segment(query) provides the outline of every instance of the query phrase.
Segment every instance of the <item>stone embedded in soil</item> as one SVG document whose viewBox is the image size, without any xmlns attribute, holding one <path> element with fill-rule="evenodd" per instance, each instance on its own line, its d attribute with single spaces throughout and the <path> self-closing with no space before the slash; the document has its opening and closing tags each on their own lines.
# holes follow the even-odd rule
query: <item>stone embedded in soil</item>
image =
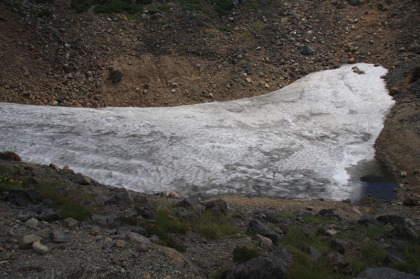
<svg viewBox="0 0 420 279">
<path fill-rule="evenodd" d="M 44 254 L 48 253 L 49 250 L 48 247 L 47 247 L 39 242 L 40 241 L 37 241 L 32 244 L 32 248 L 38 253 L 40 254 Z"/>
<path fill-rule="evenodd" d="M 256 258 L 249 260 L 244 263 L 237 266 L 223 273 L 222 278 L 226 279 L 247 278 L 280 279 L 284 277 L 292 261 L 292 256 L 284 249 L 280 248 L 270 252 L 266 253 Z"/>
<path fill-rule="evenodd" d="M 42 237 L 34 234 L 29 234 L 31 235 L 27 235 L 23 236 L 21 240 L 20 247 L 24 249 L 31 248 L 33 243 L 36 242 L 38 242 L 42 240 Z"/>
<path fill-rule="evenodd" d="M 279 238 L 279 234 L 278 234 L 273 230 L 265 224 L 257 220 L 251 220 L 249 224 L 248 225 L 248 230 L 247 228 L 248 233 L 255 235 L 258 234 L 262 236 L 266 237 L 270 239 L 275 243 L 277 242 Z"/>
<path fill-rule="evenodd" d="M 36 229 L 34 228 L 38 227 L 39 221 L 37 219 L 33 218 L 32 218 L 28 220 L 23 224 L 29 228 Z"/>
</svg>

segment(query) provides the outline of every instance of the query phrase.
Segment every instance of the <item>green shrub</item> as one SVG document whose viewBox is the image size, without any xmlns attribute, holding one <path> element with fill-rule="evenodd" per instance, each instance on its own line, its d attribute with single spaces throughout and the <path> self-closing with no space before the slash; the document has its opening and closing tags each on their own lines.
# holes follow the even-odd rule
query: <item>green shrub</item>
<svg viewBox="0 0 420 279">
<path fill-rule="evenodd" d="M 72 0 L 71 3 L 70 7 L 76 12 L 79 13 L 87 11 L 89 8 L 99 2 L 96 0 Z"/>
<path fill-rule="evenodd" d="M 185 234 L 191 231 L 191 224 L 187 222 L 179 220 L 172 212 L 166 209 L 161 209 L 163 210 L 158 210 L 156 216 L 156 225 L 161 231 L 168 232 L 176 233 Z"/>
<path fill-rule="evenodd" d="M 44 17 L 50 17 L 52 15 L 52 11 L 47 9 L 43 9 L 37 13 L 37 17 L 43 18 Z"/>
<path fill-rule="evenodd" d="M 216 5 L 214 9 L 220 16 L 224 16 L 229 15 L 234 6 L 232 2 L 228 0 L 216 0 L 214 1 Z"/>
<path fill-rule="evenodd" d="M 329 244 L 322 241 L 317 237 L 315 232 L 311 231 L 312 232 L 306 232 L 300 227 L 291 226 L 287 231 L 286 236 L 280 241 L 285 245 L 292 245 L 296 247 L 302 245 L 311 246 L 318 250 L 323 254 L 327 253 L 327 252 L 331 251 Z"/>
<path fill-rule="evenodd" d="M 208 211 L 204 211 L 197 221 L 197 232 L 205 236 L 210 238 L 217 239 L 221 238 L 227 235 L 232 235 L 238 233 L 238 229 L 234 226 L 227 220 L 226 216 L 220 215 L 215 215 Z"/>
<path fill-rule="evenodd" d="M 95 13 L 122 13 L 135 14 L 140 12 L 143 10 L 143 6 L 138 4 L 133 4 L 120 0 L 113 0 L 112 2 L 99 5 L 96 5 L 94 9 Z"/>
<path fill-rule="evenodd" d="M 83 188 L 73 189 L 72 188 L 66 189 L 67 185 L 61 182 L 57 181 L 53 179 L 43 178 L 38 180 L 38 184 L 36 184 L 36 188 L 40 193 L 41 197 L 44 201 L 48 200 L 57 205 L 57 212 L 60 216 L 64 218 L 71 217 L 77 220 L 81 220 L 95 213 L 95 210 L 88 205 L 92 199 L 90 195 L 83 190 Z"/>
<path fill-rule="evenodd" d="M 254 258 L 258 257 L 260 254 L 260 253 L 255 247 L 249 246 L 243 245 L 245 246 L 237 246 L 233 251 L 233 260 L 237 263 L 242 263 Z"/>
<path fill-rule="evenodd" d="M 287 246 L 287 248 L 293 255 L 293 261 L 291 265 L 286 274 L 286 278 L 291 279 L 314 279 L 333 278 L 330 270 L 327 265 L 327 263 L 321 260 L 317 262 L 313 261 L 311 257 L 303 252 L 299 249 L 295 247 L 291 246 Z"/>
</svg>

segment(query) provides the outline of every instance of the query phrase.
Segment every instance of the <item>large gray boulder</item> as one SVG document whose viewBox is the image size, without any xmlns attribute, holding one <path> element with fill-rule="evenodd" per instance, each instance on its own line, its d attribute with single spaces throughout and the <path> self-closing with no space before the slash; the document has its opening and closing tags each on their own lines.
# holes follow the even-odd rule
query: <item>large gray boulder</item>
<svg viewBox="0 0 420 279">
<path fill-rule="evenodd" d="M 280 279 L 284 277 L 292 261 L 292 257 L 286 250 L 281 248 L 268 253 L 266 253 L 261 256 L 247 261 L 223 273 L 222 278 L 225 279 Z"/>
<path fill-rule="evenodd" d="M 381 267 L 383 268 L 367 268 L 362 272 L 355 278 L 353 279 L 382 279 L 386 278 L 399 279 L 420 279 L 420 277 L 416 275 L 402 272 L 399 271 L 391 268 L 385 267 Z"/>
</svg>

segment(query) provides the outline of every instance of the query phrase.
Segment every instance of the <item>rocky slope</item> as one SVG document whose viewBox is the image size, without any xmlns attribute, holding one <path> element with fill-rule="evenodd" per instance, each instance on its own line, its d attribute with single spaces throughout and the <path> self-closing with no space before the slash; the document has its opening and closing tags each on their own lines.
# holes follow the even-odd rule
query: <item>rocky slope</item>
<svg viewBox="0 0 420 279">
<path fill-rule="evenodd" d="M 260 198 L 221 197 L 202 201 L 192 197 L 180 197 L 175 193 L 167 192 L 147 195 L 103 185 L 68 168 L 60 169 L 53 165 L 43 166 L 14 161 L 7 152 L 0 157 L 0 273 L 3 278 L 260 278 L 257 274 L 263 274 L 265 278 L 353 278 L 370 265 L 379 269 L 366 270 L 364 274 L 398 274 L 400 279 L 407 274 L 399 273 L 396 269 L 418 274 L 420 220 L 416 204 L 391 202 L 368 198 L 355 205 L 349 201 L 331 202 L 319 200 L 301 201 Z M 241 277 L 244 272 L 250 277 Z"/>
</svg>

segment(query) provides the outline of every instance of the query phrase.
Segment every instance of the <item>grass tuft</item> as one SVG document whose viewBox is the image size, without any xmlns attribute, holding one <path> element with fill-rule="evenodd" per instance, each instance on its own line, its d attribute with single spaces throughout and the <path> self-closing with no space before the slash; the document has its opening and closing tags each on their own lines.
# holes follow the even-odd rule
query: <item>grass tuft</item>
<svg viewBox="0 0 420 279">
<path fill-rule="evenodd" d="M 233 251 L 233 260 L 237 263 L 242 263 L 254 258 L 260 256 L 260 252 L 254 247 L 245 245 L 243 246 L 237 246 Z"/>
<path fill-rule="evenodd" d="M 192 231 L 191 224 L 185 221 L 180 220 L 176 217 L 174 215 L 170 210 L 166 209 L 162 209 L 157 211 L 156 218 L 156 226 L 161 230 L 167 232 L 177 233 L 181 234 L 185 234 L 191 231 L 191 229 Z"/>
<path fill-rule="evenodd" d="M 217 239 L 224 237 L 222 236 L 232 235 L 238 233 L 238 229 L 234 226 L 227 220 L 226 216 L 219 215 L 215 215 L 208 211 L 204 211 L 198 220 L 197 225 L 197 232 L 205 236 L 210 238 Z"/>
</svg>

